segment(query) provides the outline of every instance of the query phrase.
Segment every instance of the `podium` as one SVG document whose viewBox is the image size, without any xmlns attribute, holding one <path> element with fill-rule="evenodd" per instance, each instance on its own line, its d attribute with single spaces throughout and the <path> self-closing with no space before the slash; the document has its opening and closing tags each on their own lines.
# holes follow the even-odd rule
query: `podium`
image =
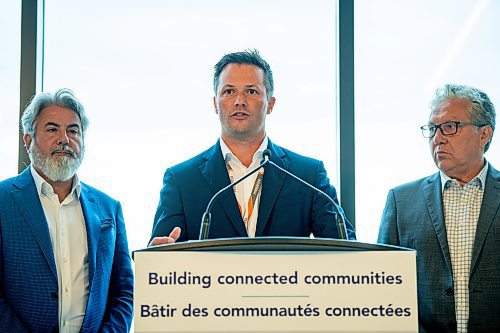
<svg viewBox="0 0 500 333">
<path fill-rule="evenodd" d="M 406 248 L 344 240 L 299 238 L 293 237 L 260 237 L 248 238 L 214 239 L 157 246 L 134 251 L 135 273 L 134 318 L 135 332 L 388 332 L 418 332 L 416 265 L 416 251 Z"/>
</svg>

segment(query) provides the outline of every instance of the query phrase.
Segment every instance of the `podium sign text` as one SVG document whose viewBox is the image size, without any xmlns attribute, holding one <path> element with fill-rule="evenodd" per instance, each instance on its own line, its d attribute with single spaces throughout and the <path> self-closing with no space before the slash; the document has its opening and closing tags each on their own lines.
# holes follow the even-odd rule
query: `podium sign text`
<svg viewBox="0 0 500 333">
<path fill-rule="evenodd" d="M 415 251 L 307 252 L 157 252 L 135 252 L 135 275 L 134 318 L 135 332 L 418 332 L 418 326 Z"/>
</svg>

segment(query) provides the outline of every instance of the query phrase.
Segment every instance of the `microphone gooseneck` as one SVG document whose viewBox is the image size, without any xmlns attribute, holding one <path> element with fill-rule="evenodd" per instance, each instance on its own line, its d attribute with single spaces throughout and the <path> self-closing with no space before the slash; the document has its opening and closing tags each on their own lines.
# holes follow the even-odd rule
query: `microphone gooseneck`
<svg viewBox="0 0 500 333">
<path fill-rule="evenodd" d="M 269 160 L 268 164 L 272 165 L 289 176 L 324 196 L 333 206 L 337 216 L 337 226 L 340 238 L 340 239 L 347 240 L 349 239 L 348 236 L 346 225 L 344 217 L 341 213 L 339 205 L 327 194 L 323 191 L 313 186 L 297 176 L 286 170 L 270 160 L 271 152 L 266 148 L 265 154 L 267 150 Z"/>
<path fill-rule="evenodd" d="M 220 190 L 214 195 L 212 197 L 207 205 L 207 207 L 202 217 L 202 221 L 200 227 L 199 240 L 204 240 L 208 238 L 209 230 L 211 222 L 211 214 L 210 212 L 215 199 L 219 197 L 223 193 L 227 190 L 238 184 L 248 177 L 256 172 L 263 167 L 270 163 L 270 159 L 271 153 L 269 149 L 265 149 L 262 155 L 264 160 L 260 164 L 242 177 L 226 186 Z"/>
</svg>

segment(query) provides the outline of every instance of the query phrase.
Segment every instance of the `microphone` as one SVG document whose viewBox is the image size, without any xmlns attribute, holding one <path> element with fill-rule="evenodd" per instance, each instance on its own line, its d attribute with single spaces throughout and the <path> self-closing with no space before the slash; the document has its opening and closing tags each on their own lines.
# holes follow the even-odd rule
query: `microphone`
<svg viewBox="0 0 500 333">
<path fill-rule="evenodd" d="M 211 198 L 203 215 L 199 234 L 199 240 L 204 240 L 208 238 L 209 230 L 211 222 L 211 215 L 210 211 L 215 200 L 223 193 L 227 190 L 231 188 L 241 182 L 248 177 L 256 172 L 261 168 L 266 166 L 270 161 L 271 152 L 268 148 L 263 151 L 263 161 L 258 166 L 253 169 L 248 173 L 235 181 L 226 186 L 220 190 Z"/>
<path fill-rule="evenodd" d="M 340 239 L 347 240 L 349 239 L 348 236 L 345 220 L 344 216 L 341 213 L 339 205 L 327 194 L 323 191 L 317 188 L 295 175 L 290 172 L 279 166 L 275 163 L 269 160 L 268 164 L 272 165 L 289 176 L 310 188 L 323 196 L 331 203 L 334 208 L 335 212 L 337 216 L 337 226 L 339 233 Z M 265 149 L 267 150 L 263 152 L 269 154 L 268 158 L 270 159 L 271 153 L 269 149 Z"/>
</svg>

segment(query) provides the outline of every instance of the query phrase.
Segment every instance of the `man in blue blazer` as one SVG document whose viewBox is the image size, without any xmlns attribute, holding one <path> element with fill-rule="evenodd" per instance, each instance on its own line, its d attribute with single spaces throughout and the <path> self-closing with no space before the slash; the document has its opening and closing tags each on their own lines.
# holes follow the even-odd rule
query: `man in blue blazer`
<svg viewBox="0 0 500 333">
<path fill-rule="evenodd" d="M 31 165 L 16 177 L 0 182 L 0 332 L 128 332 L 132 321 L 133 275 L 120 203 L 94 188 L 80 182 L 75 174 L 84 156 L 84 134 L 88 124 L 83 107 L 70 90 L 62 89 L 54 93 L 42 93 L 35 96 L 25 110 L 22 120 L 25 144 L 30 156 Z"/>
<path fill-rule="evenodd" d="M 495 125 L 495 109 L 487 95 L 478 89 L 459 85 L 446 85 L 437 91 L 431 106 L 431 113 L 428 125 L 422 126 L 422 132 L 429 140 L 433 158 L 440 171 L 436 174 L 395 188 L 389 192 L 380 227 L 378 242 L 417 249 L 417 259 L 419 322 L 420 332 L 500 332 L 500 173 L 484 159 L 483 155 L 490 145 Z"/>
<path fill-rule="evenodd" d="M 216 144 L 201 154 L 167 170 L 164 177 L 164 184 L 160 194 L 160 202 L 156 213 L 150 245 L 198 239 L 202 216 L 212 196 L 232 181 L 241 177 L 261 163 L 263 151 L 267 148 L 271 151 L 271 161 L 293 173 L 326 193 L 338 203 L 336 191 L 329 181 L 322 162 L 302 156 L 273 144 L 265 134 L 265 117 L 272 112 L 274 105 L 272 72 L 267 62 L 255 51 L 245 51 L 225 55 L 215 66 L 214 79 L 214 107 L 221 124 L 221 137 Z M 318 237 L 339 238 L 335 210 L 327 199 L 273 167 L 269 166 L 222 194 L 212 208 L 212 221 L 207 238 L 278 236 L 309 236 L 313 234 Z M 351 225 L 347 223 L 349 238 L 356 239 Z"/>
</svg>

